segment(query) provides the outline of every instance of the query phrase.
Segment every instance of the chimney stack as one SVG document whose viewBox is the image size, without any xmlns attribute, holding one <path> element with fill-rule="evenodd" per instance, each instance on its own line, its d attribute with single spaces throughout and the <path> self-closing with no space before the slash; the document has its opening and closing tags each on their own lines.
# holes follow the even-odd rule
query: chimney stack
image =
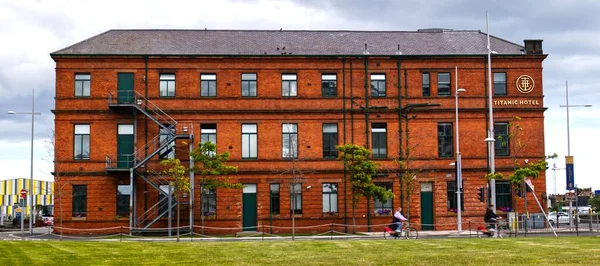
<svg viewBox="0 0 600 266">
<path fill-rule="evenodd" d="M 525 54 L 529 55 L 536 54 L 540 55 L 543 54 L 542 43 L 543 40 L 539 39 L 530 39 L 528 40 L 524 40 L 525 48 Z"/>
</svg>

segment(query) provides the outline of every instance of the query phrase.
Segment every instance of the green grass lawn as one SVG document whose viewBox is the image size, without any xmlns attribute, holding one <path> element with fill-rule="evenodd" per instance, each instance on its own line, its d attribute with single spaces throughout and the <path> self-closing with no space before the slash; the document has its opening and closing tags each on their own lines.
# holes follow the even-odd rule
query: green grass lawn
<svg viewBox="0 0 600 266">
<path fill-rule="evenodd" d="M 159 265 L 169 264 L 190 265 L 249 265 L 260 264 L 283 265 L 459 265 L 521 265 L 526 264 L 549 265 L 566 265 L 597 264 L 600 260 L 600 237 L 568 237 L 548 238 L 460 239 L 379 240 L 347 240 L 236 242 L 169 243 L 161 242 L 102 242 L 38 241 L 0 241 L 0 265 L 104 265 L 109 264 L 132 265 L 146 264 Z"/>
</svg>

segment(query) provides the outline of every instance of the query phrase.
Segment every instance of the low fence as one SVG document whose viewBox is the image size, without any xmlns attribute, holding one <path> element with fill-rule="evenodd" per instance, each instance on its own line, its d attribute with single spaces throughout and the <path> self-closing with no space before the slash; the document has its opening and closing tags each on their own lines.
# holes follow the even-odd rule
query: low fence
<svg viewBox="0 0 600 266">
<path fill-rule="evenodd" d="M 383 239 L 385 228 L 390 224 L 358 225 L 331 223 L 308 226 L 271 226 L 266 224 L 250 227 L 221 227 L 189 225 L 179 227 L 146 229 L 123 226 L 100 228 L 82 228 L 56 227 L 36 228 L 36 234 L 30 235 L 27 224 L 22 232 L 19 228 L 0 228 L 0 233 L 9 232 L 13 238 L 25 237 L 29 239 L 56 239 L 98 241 L 201 241 L 256 240 L 285 240 L 308 239 Z M 500 231 L 503 237 L 524 237 L 543 234 L 553 235 L 555 231 L 558 236 L 563 235 L 575 236 L 600 233 L 600 215 L 594 215 L 580 216 L 577 222 L 572 225 L 559 223 L 552 228 L 545 219 L 539 220 L 531 217 L 519 216 L 515 219 L 505 220 L 500 223 Z M 410 223 L 411 227 L 419 229 L 424 227 L 434 229 L 430 231 L 419 230 L 419 237 L 442 237 L 446 236 L 475 238 L 483 236 L 481 228 L 487 226 L 482 222 L 474 222 L 470 221 L 462 224 L 463 231 L 459 233 L 455 230 L 436 231 L 435 228 L 443 228 L 456 227 L 456 223 L 448 224 L 428 224 Z"/>
</svg>

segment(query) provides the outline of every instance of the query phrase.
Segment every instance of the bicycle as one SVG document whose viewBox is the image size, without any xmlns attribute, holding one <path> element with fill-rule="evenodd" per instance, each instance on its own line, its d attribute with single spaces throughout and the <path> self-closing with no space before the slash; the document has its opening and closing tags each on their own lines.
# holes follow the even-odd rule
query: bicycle
<svg viewBox="0 0 600 266">
<path fill-rule="evenodd" d="M 400 238 L 411 239 L 417 239 L 418 237 L 418 231 L 414 228 L 412 228 L 408 222 L 404 222 L 402 230 L 399 233 L 394 230 L 391 230 L 388 225 L 388 227 L 386 227 L 383 233 L 385 239 L 391 238 L 396 239 Z"/>
<path fill-rule="evenodd" d="M 488 223 L 486 227 L 482 226 L 476 229 L 489 237 L 494 237 L 494 233 L 496 237 L 503 238 L 504 235 L 508 235 L 509 237 L 513 234 L 512 233 L 508 224 L 508 221 L 504 219 L 499 217 L 495 222 Z"/>
</svg>

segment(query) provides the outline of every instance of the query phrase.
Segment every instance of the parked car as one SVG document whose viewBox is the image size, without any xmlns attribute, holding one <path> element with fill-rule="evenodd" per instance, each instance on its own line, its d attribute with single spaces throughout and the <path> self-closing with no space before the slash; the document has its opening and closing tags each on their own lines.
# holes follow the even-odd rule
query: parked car
<svg viewBox="0 0 600 266">
<path fill-rule="evenodd" d="M 551 224 L 554 225 L 558 222 L 560 224 L 569 224 L 569 216 L 567 212 L 554 212 L 548 214 L 548 219 Z M 580 220 L 578 216 L 577 218 L 577 222 L 581 221 Z"/>
<path fill-rule="evenodd" d="M 46 226 L 52 226 L 54 225 L 53 218 L 54 217 L 44 217 L 42 218 L 43 222 L 43 225 Z"/>
</svg>

